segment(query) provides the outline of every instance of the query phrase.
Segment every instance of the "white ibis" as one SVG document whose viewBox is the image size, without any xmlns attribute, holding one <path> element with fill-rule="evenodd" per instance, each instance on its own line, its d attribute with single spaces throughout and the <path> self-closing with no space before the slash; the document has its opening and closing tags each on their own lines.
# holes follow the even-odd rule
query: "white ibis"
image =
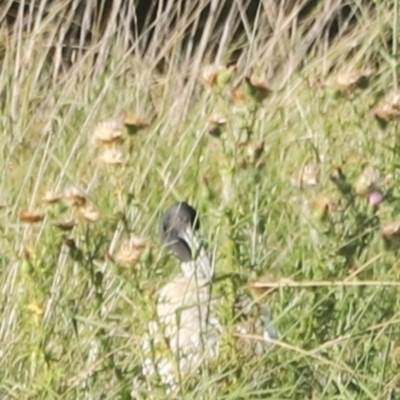
<svg viewBox="0 0 400 400">
<path fill-rule="evenodd" d="M 149 358 L 145 360 L 143 371 L 147 377 L 158 372 L 163 382 L 169 385 L 177 385 L 179 377 L 196 372 L 205 359 L 211 359 L 217 355 L 220 331 L 220 326 L 216 317 L 212 315 L 211 283 L 213 275 L 213 265 L 211 257 L 202 244 L 198 236 L 199 221 L 196 210 L 183 201 L 175 204 L 164 213 L 160 226 L 160 234 L 162 242 L 180 261 L 181 273 L 160 289 L 157 296 L 157 311 L 158 323 L 150 323 L 150 336 L 143 347 L 145 351 L 154 353 L 154 359 Z M 163 341 L 169 349 L 171 358 L 166 354 L 160 357 L 156 355 L 156 349 Z"/>
<path fill-rule="evenodd" d="M 147 355 L 143 365 L 143 374 L 148 377 L 158 374 L 162 382 L 168 385 L 171 390 L 178 385 L 180 377 L 196 373 L 201 365 L 207 360 L 215 359 L 218 355 L 222 329 L 218 320 L 213 311 L 214 307 L 218 304 L 211 291 L 211 284 L 214 273 L 213 259 L 202 244 L 198 236 L 199 222 L 196 210 L 185 202 L 179 202 L 170 207 L 162 217 L 159 232 L 163 243 L 175 256 L 180 261 L 181 273 L 172 279 L 158 291 L 156 308 L 158 321 L 149 323 L 149 334 L 144 343 L 143 348 Z M 267 308 L 263 310 L 264 316 L 257 321 L 258 331 L 265 339 L 270 335 L 277 337 L 277 331 L 271 331 L 271 324 Z M 245 324 L 240 324 L 237 328 L 240 333 L 250 333 Z M 261 353 L 265 347 L 262 343 L 256 347 L 251 346 L 256 353 Z"/>
</svg>

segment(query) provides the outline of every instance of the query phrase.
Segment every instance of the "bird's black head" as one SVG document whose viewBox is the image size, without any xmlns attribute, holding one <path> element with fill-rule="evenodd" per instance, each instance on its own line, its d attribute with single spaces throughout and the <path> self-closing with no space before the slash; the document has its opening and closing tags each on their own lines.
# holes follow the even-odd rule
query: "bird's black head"
<svg viewBox="0 0 400 400">
<path fill-rule="evenodd" d="M 200 225 L 197 213 L 195 209 L 185 202 L 178 202 L 171 206 L 162 216 L 159 231 L 162 243 L 182 262 L 192 261 L 193 257 L 192 250 L 188 242 L 184 238 L 189 231 L 194 232 L 198 230 Z"/>
</svg>

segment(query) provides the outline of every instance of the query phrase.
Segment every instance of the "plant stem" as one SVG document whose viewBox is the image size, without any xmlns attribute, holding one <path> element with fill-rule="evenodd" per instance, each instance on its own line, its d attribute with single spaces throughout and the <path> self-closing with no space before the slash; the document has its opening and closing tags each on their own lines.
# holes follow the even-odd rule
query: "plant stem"
<svg viewBox="0 0 400 400">
<path fill-rule="evenodd" d="M 398 0 L 394 0 L 394 5 L 395 11 L 394 9 L 393 26 L 393 35 L 392 52 L 392 56 L 394 61 L 393 74 L 393 85 L 395 90 L 399 89 L 398 88 L 398 75 L 397 71 L 398 65 L 398 10 Z"/>
</svg>

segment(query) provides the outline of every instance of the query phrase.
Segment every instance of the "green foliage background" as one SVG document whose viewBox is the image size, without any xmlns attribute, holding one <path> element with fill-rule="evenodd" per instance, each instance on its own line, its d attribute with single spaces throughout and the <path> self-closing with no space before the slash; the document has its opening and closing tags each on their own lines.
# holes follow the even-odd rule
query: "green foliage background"
<svg viewBox="0 0 400 400">
<path fill-rule="evenodd" d="M 141 376 L 141 340 L 154 313 L 154 292 L 179 270 L 175 262 L 158 244 L 157 225 L 161 211 L 174 201 L 187 200 L 201 211 L 202 233 L 217 256 L 217 273 L 239 276 L 239 282 L 221 283 L 216 289 L 229 300 L 236 291 L 241 292 L 245 282 L 267 276 L 272 280 L 290 279 L 301 282 L 342 281 L 344 285 L 280 288 L 262 300 L 274 309 L 274 320 L 282 335 L 281 344 L 263 356 L 243 359 L 228 339 L 218 362 L 205 368 L 196 380 L 183 381 L 177 399 L 400 399 L 399 289 L 395 285 L 399 277 L 398 252 L 385 250 L 379 232 L 398 218 L 399 141 L 397 120 L 379 124 L 370 112 L 387 92 L 398 89 L 398 1 L 320 1 L 303 11 L 309 2 L 264 2 L 253 21 L 248 21 L 243 36 L 224 42 L 213 35 L 215 19 L 207 17 L 198 46 L 191 55 L 186 52 L 185 23 L 200 16 L 194 6 L 168 30 L 174 15 L 166 13 L 145 55 L 127 40 L 126 24 L 108 23 L 67 69 L 61 58 L 69 2 L 54 3 L 46 15 L 18 13 L 18 6 L 11 27 L 5 23 L 6 14 L 1 14 L 0 47 L 0 161 L 1 236 L 0 243 L 0 398 L 125 399 L 170 398 L 158 381 L 148 382 Z M 98 122 L 122 117 L 127 112 L 142 116 L 151 126 L 126 139 L 121 146 L 125 163 L 119 166 L 106 165 L 99 160 L 102 149 L 92 143 Z M 77 218 L 76 211 L 61 203 L 45 204 L 42 200 L 48 190 L 61 194 L 72 186 L 80 189 L 101 214 L 99 220 L 89 224 Z M 203 66 L 214 62 L 226 64 L 237 47 L 241 50 L 233 83 L 221 90 L 199 83 Z M 384 180 L 385 201 L 375 209 L 354 193 L 354 184 L 366 166 L 374 168 Z M 232 90 L 246 75 L 264 79 L 273 92 L 261 103 L 252 100 L 239 107 L 232 99 Z M 122 240 L 132 234 L 153 242 L 133 268 L 125 268 L 111 260 Z M 316 165 L 321 173 L 316 186 L 294 187 L 291 180 L 307 165 Z M 244 16 L 239 2 L 232 2 L 232 17 L 225 23 L 227 36 Z M 353 72 L 370 76 L 367 88 L 340 84 Z M 210 120 L 216 114 L 226 120 L 220 139 L 209 135 Z M 44 220 L 30 225 L 19 220 L 22 211 L 43 212 Z M 350 190 L 343 194 L 331 179 L 340 166 Z M 233 331 L 235 317 L 228 306 L 221 311 L 229 333 Z M 78 223 L 71 232 L 60 231 L 55 224 L 72 219 Z M 326 198 L 322 212 L 314 198 Z M 195 2 L 199 9 L 214 1 Z M 253 150 L 263 143 L 261 155 Z M 217 43 L 217 54 L 208 52 Z M 358 287 L 345 284 L 358 281 Z"/>
</svg>

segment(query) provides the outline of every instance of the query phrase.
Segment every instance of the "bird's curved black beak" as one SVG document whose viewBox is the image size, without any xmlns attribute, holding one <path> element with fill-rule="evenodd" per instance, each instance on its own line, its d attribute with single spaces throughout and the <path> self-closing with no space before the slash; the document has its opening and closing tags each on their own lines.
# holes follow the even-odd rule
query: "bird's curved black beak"
<svg viewBox="0 0 400 400">
<path fill-rule="evenodd" d="M 161 220 L 160 229 L 160 233 L 161 239 L 164 244 L 180 261 L 183 274 L 187 276 L 194 276 L 210 281 L 213 276 L 212 260 L 198 236 L 199 222 L 196 210 L 184 201 L 173 205 L 165 212 Z"/>
<path fill-rule="evenodd" d="M 184 202 L 179 202 L 170 207 L 162 216 L 159 231 L 162 243 L 182 262 L 188 262 L 194 259 L 196 250 L 194 246 L 196 242 L 197 231 L 199 227 L 199 223 L 196 210 L 188 204 Z"/>
</svg>

